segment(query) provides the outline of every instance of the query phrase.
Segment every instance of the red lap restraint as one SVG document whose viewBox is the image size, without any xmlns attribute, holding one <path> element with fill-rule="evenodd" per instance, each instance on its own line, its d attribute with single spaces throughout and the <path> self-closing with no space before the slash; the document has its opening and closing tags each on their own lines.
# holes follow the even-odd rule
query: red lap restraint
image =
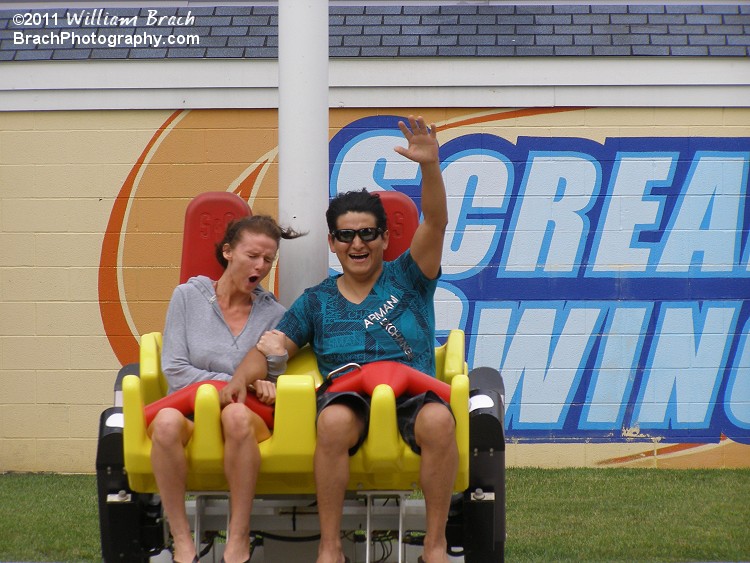
<svg viewBox="0 0 750 563">
<path fill-rule="evenodd" d="M 359 367 L 354 367 L 352 371 L 333 378 L 325 392 L 336 392 L 351 391 L 371 395 L 378 384 L 387 384 L 392 388 L 396 397 L 406 394 L 413 396 L 429 391 L 433 391 L 446 402 L 450 403 L 450 386 L 446 383 L 399 362 L 387 361 L 378 361 Z"/>
<path fill-rule="evenodd" d="M 212 385 L 219 391 L 228 383 L 224 381 L 211 380 L 193 383 L 150 404 L 145 406 L 146 426 L 149 426 L 158 412 L 164 408 L 173 408 L 179 411 L 184 415 L 189 415 L 193 413 L 195 409 L 195 397 L 197 390 L 201 385 L 208 384 Z M 262 403 L 253 393 L 248 392 L 245 401 L 245 405 L 261 417 L 269 429 L 273 428 L 273 406 Z"/>
</svg>

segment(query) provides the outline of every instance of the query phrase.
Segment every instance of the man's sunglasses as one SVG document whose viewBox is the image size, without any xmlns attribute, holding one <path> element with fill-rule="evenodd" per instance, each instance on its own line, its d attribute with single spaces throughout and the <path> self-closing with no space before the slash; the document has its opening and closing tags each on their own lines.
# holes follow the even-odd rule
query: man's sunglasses
<svg viewBox="0 0 750 563">
<path fill-rule="evenodd" d="M 384 232 L 381 228 L 371 227 L 367 227 L 356 230 L 352 229 L 339 229 L 335 230 L 331 233 L 336 240 L 343 243 L 351 243 L 357 235 L 364 242 L 370 242 L 374 240 Z"/>
</svg>

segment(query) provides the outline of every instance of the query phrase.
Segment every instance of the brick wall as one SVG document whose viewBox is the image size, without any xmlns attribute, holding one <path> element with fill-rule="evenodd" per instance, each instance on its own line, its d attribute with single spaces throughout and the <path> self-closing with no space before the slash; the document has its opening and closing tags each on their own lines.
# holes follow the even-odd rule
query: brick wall
<svg viewBox="0 0 750 563">
<path fill-rule="evenodd" d="M 112 383 L 121 364 L 117 350 L 121 340 L 161 328 L 166 302 L 176 281 L 182 210 L 191 196 L 208 189 L 230 189 L 254 196 L 255 210 L 274 213 L 276 188 L 274 110 L 197 110 L 188 112 L 137 111 L 0 113 L 0 464 L 0 470 L 93 472 L 99 413 L 113 402 Z M 474 132 L 490 135 L 514 145 L 524 136 L 542 139 L 582 139 L 601 144 L 608 138 L 673 138 L 700 143 L 702 138 L 748 138 L 750 115 L 747 109 L 600 108 L 519 115 L 498 107 L 479 110 L 431 108 L 423 112 L 445 127 L 440 137 L 444 147 Z M 536 441 L 521 437 L 509 443 L 508 462 L 513 465 L 594 465 L 605 463 L 657 466 L 748 466 L 750 461 L 747 447 L 726 439 L 702 449 L 697 443 L 675 454 L 668 450 L 669 440 L 587 440 L 582 433 L 571 439 L 553 437 Z M 104 238 L 120 197 L 130 201 L 120 239 L 122 260 L 119 285 L 99 286 Z M 460 307 L 474 307 L 473 299 L 502 300 L 508 297 L 487 288 L 467 302 L 438 307 L 439 328 L 455 327 L 460 322 Z M 356 120 L 390 113 L 394 110 L 374 109 L 331 111 L 332 136 Z M 128 323 L 115 330 L 106 328 L 103 319 L 122 298 L 127 304 Z M 469 323 L 465 328 L 471 341 L 497 336 L 477 334 Z M 454 266 L 464 267 L 469 257 L 457 254 Z M 133 192 L 122 191 L 129 181 L 139 182 Z M 469 361 L 484 356 L 473 347 Z"/>
</svg>

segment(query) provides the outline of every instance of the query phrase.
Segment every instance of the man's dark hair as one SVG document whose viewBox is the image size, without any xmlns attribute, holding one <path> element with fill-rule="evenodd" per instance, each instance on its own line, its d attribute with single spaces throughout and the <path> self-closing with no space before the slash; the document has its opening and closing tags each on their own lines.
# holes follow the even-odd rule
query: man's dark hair
<svg viewBox="0 0 750 563">
<path fill-rule="evenodd" d="M 379 196 L 374 193 L 370 193 L 366 189 L 350 191 L 339 194 L 332 199 L 326 212 L 326 218 L 329 232 L 331 233 L 337 229 L 337 219 L 342 215 L 348 212 L 359 212 L 373 214 L 376 220 L 376 226 L 384 231 L 387 229 L 387 218 L 385 210 Z"/>
</svg>

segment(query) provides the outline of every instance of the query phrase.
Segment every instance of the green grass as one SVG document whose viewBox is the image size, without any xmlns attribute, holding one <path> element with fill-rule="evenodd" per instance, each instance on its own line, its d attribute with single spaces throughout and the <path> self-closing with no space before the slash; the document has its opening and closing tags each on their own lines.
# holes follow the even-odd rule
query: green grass
<svg viewBox="0 0 750 563">
<path fill-rule="evenodd" d="M 626 562 L 750 561 L 750 470 L 542 469 L 511 469 L 507 470 L 507 527 L 506 560 L 511 563 L 529 561 Z M 101 561 L 100 553 L 95 476 L 86 475 L 0 474 L 0 561 Z"/>
<path fill-rule="evenodd" d="M 562 470 L 510 469 L 507 476 L 507 530 L 506 559 L 511 562 L 536 561 L 641 561 L 645 562 L 716 561 L 750 561 L 750 470 L 656 470 L 634 469 L 566 469 Z"/>
<path fill-rule="evenodd" d="M 101 555 L 98 525 L 97 490 L 95 477 L 90 475 L 14 474 L 2 474 L 0 478 L 0 561 L 101 561 Z"/>
</svg>

